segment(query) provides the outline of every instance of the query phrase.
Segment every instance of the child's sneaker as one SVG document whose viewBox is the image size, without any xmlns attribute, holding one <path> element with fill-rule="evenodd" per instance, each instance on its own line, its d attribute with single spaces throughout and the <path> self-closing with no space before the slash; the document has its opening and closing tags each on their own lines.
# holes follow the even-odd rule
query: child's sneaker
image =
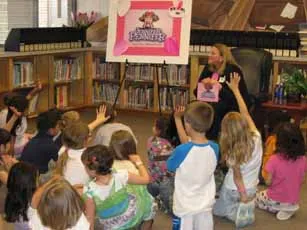
<svg viewBox="0 0 307 230">
<path fill-rule="evenodd" d="M 255 220 L 254 210 L 255 208 L 255 202 L 253 201 L 251 201 L 247 203 L 240 203 L 237 212 L 237 214 L 235 222 L 236 228 L 239 229 L 247 226 L 252 224 Z"/>
<path fill-rule="evenodd" d="M 295 212 L 296 211 L 280 211 L 276 214 L 276 218 L 279 220 L 287 220 L 293 216 Z"/>
</svg>

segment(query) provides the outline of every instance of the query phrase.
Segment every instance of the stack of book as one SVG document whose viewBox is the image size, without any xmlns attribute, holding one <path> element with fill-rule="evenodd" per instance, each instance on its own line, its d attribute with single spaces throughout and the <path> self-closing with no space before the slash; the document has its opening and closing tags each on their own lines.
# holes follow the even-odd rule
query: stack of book
<svg viewBox="0 0 307 230">
<path fill-rule="evenodd" d="M 186 90 L 178 88 L 172 88 L 172 86 L 169 90 L 165 87 L 164 87 L 160 89 L 160 96 L 161 110 L 165 110 L 166 111 L 174 109 L 177 105 L 186 106 L 189 102 L 189 90 Z"/>
<path fill-rule="evenodd" d="M 14 66 L 13 83 L 13 87 L 20 87 L 29 86 L 34 84 L 33 75 L 33 66 L 32 62 L 14 62 Z"/>
<path fill-rule="evenodd" d="M 81 67 L 82 67 L 80 58 L 66 58 L 64 59 L 55 60 L 54 63 L 54 78 L 55 82 L 64 81 L 70 81 L 80 79 L 82 78 L 82 71 Z"/>
<path fill-rule="evenodd" d="M 300 24 L 299 25 L 299 31 L 300 41 L 299 56 L 302 57 L 306 57 L 307 55 L 307 23 L 302 23 Z"/>
<path fill-rule="evenodd" d="M 129 65 L 127 72 L 126 79 L 130 80 L 141 81 L 151 81 L 153 80 L 154 72 L 154 67 L 149 64 L 136 64 L 134 65 Z"/>
<path fill-rule="evenodd" d="M 168 78 L 169 84 L 170 85 L 184 85 L 188 83 L 189 73 L 190 75 L 189 69 L 187 65 L 168 65 L 167 70 L 162 75 L 162 67 L 159 67 L 158 70 L 158 74 L 159 84 L 167 84 L 167 82 L 166 78 Z"/>
<path fill-rule="evenodd" d="M 111 104 L 113 104 L 115 100 L 117 93 L 119 89 L 119 85 L 110 83 L 107 83 L 101 84 L 97 82 L 95 82 L 93 86 L 93 102 L 96 103 L 107 102 Z M 117 105 L 119 102 L 120 101 L 117 101 Z"/>
<path fill-rule="evenodd" d="M 93 63 L 93 77 L 97 79 L 110 80 L 119 80 L 120 78 L 120 68 L 118 63 L 107 63 L 103 57 L 96 57 L 94 62 Z"/>
<path fill-rule="evenodd" d="M 63 108 L 68 106 L 68 87 L 67 85 L 63 85 L 61 86 L 57 86 L 55 89 L 55 103 L 57 108 Z"/>
<path fill-rule="evenodd" d="M 124 90 L 124 103 L 127 107 L 131 108 L 142 109 L 152 109 L 153 107 L 153 101 L 154 97 L 153 92 L 153 88 L 151 87 L 146 86 L 142 86 L 128 85 Z"/>
</svg>

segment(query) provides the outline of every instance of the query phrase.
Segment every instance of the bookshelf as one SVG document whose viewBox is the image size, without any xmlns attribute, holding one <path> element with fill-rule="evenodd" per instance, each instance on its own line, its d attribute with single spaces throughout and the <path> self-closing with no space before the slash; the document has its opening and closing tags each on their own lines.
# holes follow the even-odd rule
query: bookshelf
<svg viewBox="0 0 307 230">
<path fill-rule="evenodd" d="M 20 92 L 32 90 L 33 86 L 32 81 L 40 80 L 43 86 L 33 113 L 29 114 L 30 117 L 54 107 L 58 103 L 63 103 L 59 107 L 66 110 L 80 109 L 91 106 L 96 106 L 103 101 L 107 101 L 113 103 L 121 80 L 123 79 L 125 70 L 125 63 L 105 63 L 105 48 L 89 48 L 64 50 L 28 52 L 21 53 L 13 52 L 0 52 L 0 105 L 3 106 L 3 96 L 8 92 L 13 91 Z M 145 112 L 159 112 L 159 107 L 158 98 L 160 98 L 162 112 L 169 113 L 171 109 L 170 99 L 167 100 L 167 94 L 173 98 L 174 105 L 184 105 L 189 101 L 195 99 L 193 92 L 197 82 L 199 75 L 208 56 L 206 52 L 190 52 L 189 64 L 186 66 L 167 65 L 166 71 L 169 77 L 169 92 L 167 92 L 167 82 L 162 76 L 162 65 L 135 64 L 131 63 L 126 79 L 120 93 L 117 108 L 123 110 Z M 282 67 L 285 64 L 291 64 L 307 66 L 307 58 L 281 57 L 273 57 L 272 85 L 275 84 Z M 17 86 L 14 82 L 17 69 L 16 65 L 23 65 L 24 62 L 26 66 L 24 71 L 33 75 L 28 77 L 30 84 L 21 84 Z M 62 93 L 62 99 L 56 97 Z M 63 98 L 67 98 L 64 103 Z M 28 70 L 31 66 L 32 70 Z"/>
</svg>

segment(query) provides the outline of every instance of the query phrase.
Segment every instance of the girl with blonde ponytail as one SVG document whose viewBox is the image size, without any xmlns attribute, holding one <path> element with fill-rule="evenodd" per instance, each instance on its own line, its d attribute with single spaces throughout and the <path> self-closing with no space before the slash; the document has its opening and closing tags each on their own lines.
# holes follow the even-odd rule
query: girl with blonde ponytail
<svg viewBox="0 0 307 230">
<path fill-rule="evenodd" d="M 81 156 L 87 145 L 89 134 L 89 130 L 88 125 L 81 122 L 81 121 L 77 121 L 70 124 L 63 130 L 62 139 L 63 144 L 65 148 L 65 150 L 59 157 L 55 171 L 55 173 L 61 175 L 69 182 L 73 185 L 80 184 L 86 184 L 90 179 L 85 169 L 81 160 Z"/>
</svg>

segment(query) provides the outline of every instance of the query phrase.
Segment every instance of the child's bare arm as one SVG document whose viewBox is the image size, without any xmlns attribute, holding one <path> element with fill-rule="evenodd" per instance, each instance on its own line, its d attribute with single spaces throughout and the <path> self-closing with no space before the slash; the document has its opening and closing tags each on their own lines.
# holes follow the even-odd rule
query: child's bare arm
<svg viewBox="0 0 307 230">
<path fill-rule="evenodd" d="M 138 155 L 130 155 L 129 157 L 130 161 L 132 161 L 138 169 L 140 175 L 138 175 L 130 173 L 128 175 L 128 183 L 131 184 L 136 184 L 145 185 L 150 183 L 151 179 L 151 178 L 147 170 L 147 169 L 141 159 Z"/>
<path fill-rule="evenodd" d="M 227 84 L 232 91 L 237 101 L 239 108 L 240 113 L 244 116 L 248 123 L 249 128 L 253 131 L 257 130 L 256 126 L 253 120 L 250 115 L 247 107 L 240 92 L 239 87 L 240 77 L 238 73 L 235 73 L 231 74 L 230 82 L 227 82 Z"/>
<path fill-rule="evenodd" d="M 179 138 L 181 143 L 185 143 L 189 141 L 189 138 L 185 131 L 184 126 L 182 120 L 183 113 L 185 109 L 184 106 L 179 106 L 175 108 L 174 118 L 176 127 Z"/>
<path fill-rule="evenodd" d="M 96 209 L 94 200 L 90 198 L 88 198 L 85 202 L 85 211 L 86 217 L 90 224 L 90 230 L 94 230 L 95 218 L 95 211 Z"/>
<path fill-rule="evenodd" d="M 266 179 L 265 180 L 266 185 L 269 186 L 272 184 L 272 174 L 266 171 L 267 175 Z"/>
<path fill-rule="evenodd" d="M 232 167 L 234 175 L 234 183 L 236 184 L 238 191 L 240 194 L 240 201 L 245 203 L 248 202 L 248 198 L 246 190 L 242 176 L 240 168 L 240 166 L 235 166 L 233 167 Z"/>
<path fill-rule="evenodd" d="M 5 184 L 6 186 L 8 178 L 8 173 L 5 171 L 0 171 L 0 179 L 1 183 Z"/>
<path fill-rule="evenodd" d="M 3 128 L 9 132 L 11 132 L 12 129 L 15 123 L 21 115 L 21 113 L 17 111 L 18 110 L 14 107 L 10 107 L 9 109 L 13 112 L 13 114 L 11 118 L 9 120 L 5 125 Z"/>
<path fill-rule="evenodd" d="M 91 132 L 97 128 L 99 126 L 104 123 L 110 118 L 109 116 L 107 117 L 105 116 L 106 110 L 106 106 L 104 105 L 102 106 L 100 106 L 96 111 L 96 119 L 88 125 L 88 126 L 90 130 L 90 132 Z"/>
</svg>

